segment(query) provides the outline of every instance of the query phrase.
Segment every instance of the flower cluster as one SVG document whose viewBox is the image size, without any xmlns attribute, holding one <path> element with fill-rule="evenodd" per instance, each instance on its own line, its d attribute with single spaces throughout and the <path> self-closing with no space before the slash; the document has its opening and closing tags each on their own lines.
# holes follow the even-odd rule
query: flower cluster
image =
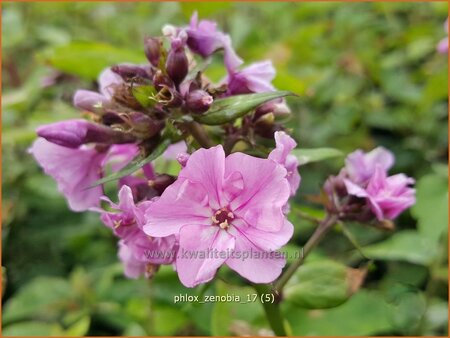
<svg viewBox="0 0 450 338">
<path fill-rule="evenodd" d="M 299 162 L 291 151 L 298 145 L 282 126 L 279 117 L 291 113 L 284 100 L 285 92 L 276 92 L 271 82 L 275 76 L 275 71 L 270 61 L 258 62 L 242 68 L 243 62 L 233 49 L 230 37 L 217 29 L 215 22 L 198 20 L 196 13 L 187 27 L 164 26 L 162 36 L 145 38 L 144 46 L 147 64 L 119 64 L 104 70 L 98 78 L 99 91 L 77 90 L 72 103 L 87 117 L 40 126 L 37 130 L 38 138 L 29 150 L 45 172 L 54 178 L 72 210 L 98 212 L 102 221 L 118 239 L 118 253 L 127 277 L 152 276 L 162 264 L 173 265 L 184 285 L 190 287 L 212 280 L 220 266 L 225 265 L 250 281 L 256 283 L 270 283 L 279 277 L 286 262 L 282 255 L 275 255 L 293 236 L 293 225 L 288 221 L 289 199 L 295 196 L 301 181 L 298 170 Z M 349 155 L 345 167 L 337 177 L 330 177 L 324 186 L 330 200 L 327 204 L 328 212 L 338 215 L 342 219 L 353 219 L 365 222 L 391 220 L 414 202 L 413 180 L 401 174 L 388 177 L 387 172 L 395 158 L 386 150 L 379 148 L 367 154 L 357 151 Z M 209 59 L 221 51 L 227 75 L 220 83 L 215 84 L 203 74 Z M 166 161 L 178 161 L 181 167 L 177 177 L 156 171 L 153 160 L 160 155 Z M 104 182 L 118 180 L 118 203 L 105 196 Z"/>
<path fill-rule="evenodd" d="M 99 212 L 103 223 L 119 238 L 119 257 L 124 264 L 126 277 L 135 278 L 142 275 L 151 277 L 161 264 L 174 264 L 183 283 L 190 287 L 210 280 L 219 266 L 225 264 L 250 280 L 256 282 L 270 282 L 280 274 L 285 262 L 279 258 L 241 261 L 230 259 L 208 260 L 178 258 L 177 250 L 228 249 L 242 252 L 250 248 L 263 252 L 276 251 L 292 237 L 293 228 L 285 217 L 289 197 L 294 195 L 300 184 L 297 159 L 288 153 L 297 145 L 275 122 L 274 116 L 288 114 L 289 110 L 283 99 L 273 99 L 257 106 L 237 123 L 233 122 L 220 124 L 222 145 L 187 153 L 187 143 L 191 150 L 204 146 L 190 129 L 196 117 L 206 113 L 216 100 L 246 94 L 274 91 L 271 82 L 276 73 L 270 61 L 259 62 L 241 69 L 243 62 L 233 50 L 230 37 L 217 29 L 216 24 L 207 20 L 199 21 L 195 13 L 188 27 L 164 26 L 162 36 L 146 38 L 143 47 L 148 64 L 119 64 L 104 70 L 98 78 L 99 91 L 77 90 L 72 103 L 88 118 L 64 121 L 41 126 L 37 130 L 38 138 L 29 150 L 47 174 L 54 178 L 72 210 L 79 212 L 89 210 Z M 119 192 L 117 205 L 104 195 L 103 185 L 96 183 L 108 173 L 119 173 L 135 159 L 148 157 L 167 138 L 172 144 L 161 157 L 168 159 L 177 159 L 183 168 L 177 177 L 155 172 L 151 162 L 133 173 L 119 176 L 118 184 Z M 274 138 L 277 147 L 264 158 L 258 158 L 232 150 L 238 141 L 243 141 L 251 148 L 257 144 L 256 137 Z M 207 64 L 209 58 L 222 51 L 227 75 L 217 86 L 202 73 L 202 64 Z"/>
<path fill-rule="evenodd" d="M 346 157 L 346 164 L 337 177 L 331 176 L 324 185 L 324 189 L 328 196 L 328 208 L 342 219 L 348 219 L 363 222 L 374 222 L 378 225 L 386 226 L 402 212 L 415 203 L 415 190 L 411 187 L 415 180 L 401 173 L 389 177 L 387 173 L 394 163 L 394 155 L 383 147 L 379 147 L 367 153 L 357 150 Z"/>
</svg>

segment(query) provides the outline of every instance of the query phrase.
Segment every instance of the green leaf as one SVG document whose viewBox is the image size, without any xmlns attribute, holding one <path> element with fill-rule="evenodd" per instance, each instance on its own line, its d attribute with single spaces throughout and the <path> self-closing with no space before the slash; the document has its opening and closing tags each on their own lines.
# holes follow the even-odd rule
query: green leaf
<svg viewBox="0 0 450 338">
<path fill-rule="evenodd" d="M 136 63 L 144 62 L 145 58 L 142 52 L 118 48 L 108 44 L 93 42 L 74 42 L 67 45 L 56 47 L 48 50 L 40 55 L 43 60 L 49 63 L 58 70 L 81 77 L 88 80 L 95 80 L 102 70 L 114 64 L 127 62 Z"/>
<path fill-rule="evenodd" d="M 322 309 L 335 307 L 345 302 L 359 287 L 364 276 L 363 272 L 355 269 L 351 269 L 340 263 L 330 260 L 319 260 L 308 262 L 299 268 L 293 277 L 289 281 L 284 290 L 284 298 L 302 308 L 315 309 Z"/>
<path fill-rule="evenodd" d="M 2 336 L 50 336 L 59 331 L 60 329 L 58 324 L 51 324 L 43 322 L 35 321 L 27 321 L 25 322 L 21 322 L 10 325 L 3 328 L 2 332 Z"/>
<path fill-rule="evenodd" d="M 342 157 L 344 154 L 340 150 L 332 148 L 317 148 L 313 149 L 295 149 L 291 152 L 297 157 L 301 166 L 308 163 L 315 162 L 337 157 Z"/>
<path fill-rule="evenodd" d="M 158 336 L 168 336 L 175 335 L 188 321 L 187 315 L 180 310 L 176 308 L 169 306 L 163 306 L 159 305 L 154 307 L 153 318 L 153 324 L 154 334 Z"/>
<path fill-rule="evenodd" d="M 415 230 L 406 230 L 404 231 L 398 232 L 382 242 L 363 247 L 363 251 L 366 256 L 372 259 L 405 261 L 416 264 L 428 266 L 433 261 L 436 256 L 436 246 L 427 238 Z"/>
<path fill-rule="evenodd" d="M 150 85 L 136 85 L 132 87 L 132 93 L 136 100 L 144 107 L 149 107 L 153 105 L 156 101 L 152 98 L 156 93 L 154 86 Z"/>
<path fill-rule="evenodd" d="M 417 201 L 411 210 L 412 214 L 418 221 L 418 231 L 424 236 L 430 239 L 434 242 L 438 241 L 442 235 L 446 233 L 448 229 L 448 177 L 436 174 L 430 174 L 421 178 L 417 183 Z"/>
<path fill-rule="evenodd" d="M 325 310 L 308 310 L 300 309 L 295 305 L 291 303 L 284 304 L 283 314 L 285 313 L 293 329 L 293 335 L 298 336 L 355 336 L 378 335 L 387 332 L 392 328 L 391 319 L 391 308 L 387 302 L 383 299 L 383 295 L 375 291 L 370 291 L 362 290 L 357 293 L 347 302 L 338 307 Z"/>
<path fill-rule="evenodd" d="M 161 142 L 158 146 L 151 154 L 144 158 L 138 156 L 120 171 L 111 174 L 93 183 L 89 188 L 115 180 L 116 180 L 133 173 L 142 167 L 146 164 L 154 160 L 162 154 L 172 142 L 168 139 Z"/>
<path fill-rule="evenodd" d="M 16 321 L 31 318 L 40 318 L 47 319 L 52 318 L 58 314 L 70 301 L 73 294 L 72 288 L 67 281 L 59 278 L 49 277 L 40 277 L 33 280 L 18 291 L 13 298 L 9 299 L 4 306 L 3 317 L 3 323 L 5 324 L 12 321 Z"/>
<path fill-rule="evenodd" d="M 221 99 L 215 100 L 211 107 L 204 115 L 196 116 L 195 119 L 198 122 L 209 125 L 218 125 L 233 121 L 234 120 L 245 115 L 258 106 L 268 101 L 290 95 L 296 95 L 288 91 L 275 91 L 273 92 L 239 95 Z"/>
<path fill-rule="evenodd" d="M 90 325 L 90 318 L 89 316 L 85 316 L 70 326 L 64 333 L 65 336 L 85 336 L 87 333 L 89 329 Z"/>
</svg>

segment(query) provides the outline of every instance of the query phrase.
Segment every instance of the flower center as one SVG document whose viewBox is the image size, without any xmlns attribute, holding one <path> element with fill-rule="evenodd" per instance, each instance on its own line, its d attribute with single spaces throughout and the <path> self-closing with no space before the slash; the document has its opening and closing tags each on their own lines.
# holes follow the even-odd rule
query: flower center
<svg viewBox="0 0 450 338">
<path fill-rule="evenodd" d="M 234 216 L 232 212 L 228 210 L 229 209 L 225 207 L 216 211 L 214 215 L 212 217 L 213 225 L 217 225 L 222 229 L 228 229 L 230 225 L 234 218 Z"/>
</svg>

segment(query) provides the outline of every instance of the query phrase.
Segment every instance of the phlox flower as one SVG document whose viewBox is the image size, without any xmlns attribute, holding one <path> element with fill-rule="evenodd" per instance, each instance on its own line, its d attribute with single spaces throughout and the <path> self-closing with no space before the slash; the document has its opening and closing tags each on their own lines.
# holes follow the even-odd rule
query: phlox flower
<svg viewBox="0 0 450 338">
<path fill-rule="evenodd" d="M 285 263 L 284 258 L 274 254 L 274 250 L 280 249 L 293 235 L 293 226 L 285 217 L 283 209 L 290 195 L 290 186 L 286 177 L 287 171 L 283 166 L 272 160 L 256 158 L 242 153 L 234 153 L 226 157 L 222 145 L 206 149 L 199 149 L 189 157 L 177 180 L 165 190 L 161 197 L 152 203 L 145 212 L 146 223 L 143 228 L 146 234 L 153 237 L 162 237 L 174 235 L 179 239 L 179 249 L 175 264 L 180 280 L 185 286 L 192 287 L 211 280 L 220 266 L 225 264 L 245 278 L 256 283 L 269 283 L 279 276 Z M 222 254 L 218 255 L 207 254 L 215 251 Z"/>
</svg>

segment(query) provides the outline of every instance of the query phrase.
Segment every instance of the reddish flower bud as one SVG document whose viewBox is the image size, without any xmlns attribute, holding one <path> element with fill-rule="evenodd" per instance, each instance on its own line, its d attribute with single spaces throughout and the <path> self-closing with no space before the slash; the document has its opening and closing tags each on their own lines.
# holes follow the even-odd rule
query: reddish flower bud
<svg viewBox="0 0 450 338">
<path fill-rule="evenodd" d="M 188 110 L 194 113 L 201 113 L 207 112 L 213 102 L 213 97 L 203 90 L 195 90 L 187 94 L 186 101 L 186 106 Z"/>
<path fill-rule="evenodd" d="M 149 73 L 147 69 L 144 67 L 133 65 L 128 65 L 122 64 L 124 65 L 116 65 L 111 67 L 111 70 L 115 73 L 119 75 L 125 80 L 126 80 L 137 77 L 148 79 L 150 79 Z"/>
<path fill-rule="evenodd" d="M 88 143 L 98 143 L 111 144 L 130 143 L 135 141 L 135 139 L 132 135 L 118 131 L 112 130 L 111 128 L 79 119 L 80 120 L 69 120 L 41 126 L 37 130 L 37 134 L 48 141 L 58 145 L 70 148 L 77 148 L 82 145 Z"/>
<path fill-rule="evenodd" d="M 158 66 L 161 54 L 161 43 L 160 39 L 156 38 L 146 38 L 144 42 L 144 51 L 147 58 L 152 65 L 156 67 Z"/>
<path fill-rule="evenodd" d="M 168 55 L 166 63 L 166 67 L 167 73 L 172 80 L 177 85 L 181 83 L 188 73 L 188 67 L 189 65 L 187 56 L 184 49 L 184 45 L 179 41 L 175 39 L 172 43 L 172 47 Z"/>
</svg>

